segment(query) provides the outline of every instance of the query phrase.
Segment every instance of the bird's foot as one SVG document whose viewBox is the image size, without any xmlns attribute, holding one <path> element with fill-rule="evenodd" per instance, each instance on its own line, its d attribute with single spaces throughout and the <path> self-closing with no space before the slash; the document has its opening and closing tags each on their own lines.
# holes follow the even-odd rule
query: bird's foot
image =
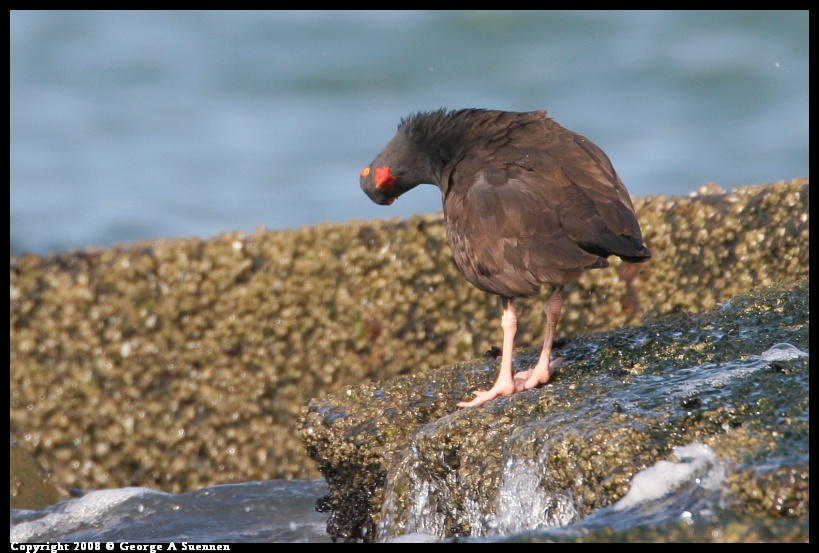
<svg viewBox="0 0 819 553">
<path fill-rule="evenodd" d="M 552 359 L 547 367 L 541 368 L 537 367 L 516 373 L 514 377 L 516 391 L 520 391 L 532 389 L 547 383 L 556 369 L 560 367 L 564 361 L 563 356 Z"/>
<path fill-rule="evenodd" d="M 458 403 L 457 406 L 462 408 L 479 406 L 498 397 L 508 396 L 520 391 L 523 391 L 523 388 L 517 389 L 517 382 L 510 385 L 499 385 L 497 384 L 488 390 L 479 390 L 472 392 L 475 396 L 471 401 Z"/>
<path fill-rule="evenodd" d="M 519 372 L 515 374 L 512 383 L 501 384 L 497 383 L 489 390 L 479 390 L 472 392 L 475 396 L 471 401 L 458 403 L 457 406 L 462 408 L 479 406 L 487 402 L 497 398 L 507 396 L 537 387 L 548 382 L 553 372 L 563 364 L 564 358 L 561 356 L 551 361 L 547 367 L 541 370 L 537 367 L 524 371 Z"/>
</svg>

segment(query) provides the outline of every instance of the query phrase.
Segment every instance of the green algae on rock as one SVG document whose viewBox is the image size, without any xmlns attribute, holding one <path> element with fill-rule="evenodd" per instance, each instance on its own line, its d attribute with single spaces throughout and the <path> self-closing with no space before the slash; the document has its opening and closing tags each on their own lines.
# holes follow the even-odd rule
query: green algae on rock
<svg viewBox="0 0 819 553">
<path fill-rule="evenodd" d="M 10 509 L 19 509 L 38 510 L 63 500 L 70 498 L 70 492 L 53 484 L 50 476 L 29 453 L 13 440 L 10 446 Z"/>
</svg>

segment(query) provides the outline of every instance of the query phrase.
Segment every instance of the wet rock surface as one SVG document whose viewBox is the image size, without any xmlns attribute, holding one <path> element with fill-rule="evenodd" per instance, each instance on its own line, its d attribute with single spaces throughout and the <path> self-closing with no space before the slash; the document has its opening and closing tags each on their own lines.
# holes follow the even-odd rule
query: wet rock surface
<svg viewBox="0 0 819 553">
<path fill-rule="evenodd" d="M 373 503 L 394 449 L 366 450 L 374 435 L 389 445 L 408 428 L 407 411 L 419 424 L 448 414 L 472 387 L 485 386 L 497 362 L 469 363 L 500 343 L 499 300 L 468 286 L 452 263 L 440 214 L 393 221 L 354 221 L 346 225 L 321 225 L 288 231 L 258 230 L 252 234 L 228 233 L 206 240 L 191 238 L 139 242 L 110 249 L 10 258 L 10 431 L 61 486 L 88 489 L 140 485 L 175 493 L 222 483 L 281 478 L 312 478 L 322 474 L 351 499 L 347 527 L 372 525 Z M 671 313 L 698 313 L 743 292 L 809 276 L 808 180 L 802 179 L 724 192 L 712 184 L 690 197 L 649 197 L 635 200 L 645 239 L 656 256 L 631 280 L 616 268 L 589 272 L 567 295 L 558 335 L 574 345 L 576 336 L 656 319 Z M 398 393 L 391 379 L 402 374 L 415 383 L 410 397 L 397 396 L 393 420 L 376 419 L 353 431 L 353 438 L 322 447 L 308 433 L 329 423 L 320 417 L 322 401 Z M 541 302 L 535 299 L 521 304 L 518 345 L 539 345 L 542 331 Z M 455 417 L 474 418 L 474 433 L 464 437 L 478 444 L 486 440 L 477 431 L 502 414 L 492 408 Z M 343 478 L 326 472 L 329 466 L 349 466 Z M 612 362 L 627 354 L 613 348 L 607 354 Z M 338 494 L 327 499 L 329 508 L 342 500 Z M 607 494 L 620 490 L 614 480 Z M 310 403 L 304 423 L 298 421 Z M 453 371 L 441 377 L 434 370 Z"/>
<path fill-rule="evenodd" d="M 342 540 L 383 540 L 423 530 L 439 539 L 514 533 L 517 527 L 493 527 L 490 522 L 505 510 L 522 519 L 522 527 L 557 526 L 575 522 L 625 496 L 636 472 L 673 456 L 674 448 L 694 443 L 707 445 L 725 465 L 727 486 L 732 490 L 729 512 L 765 528 L 781 517 L 809 519 L 809 364 L 807 356 L 781 361 L 765 361 L 785 351 L 808 351 L 809 332 L 808 285 L 806 281 L 733 298 L 730 302 L 701 314 L 676 314 L 639 326 L 579 337 L 562 348 L 567 361 L 548 386 L 491 402 L 481 408 L 458 410 L 454 404 L 472 389 L 492 383 L 495 373 L 494 363 L 468 363 L 396 378 L 383 384 L 359 386 L 312 403 L 302 421 L 301 433 L 311 455 L 319 461 L 332 493 L 324 501 L 334 512 L 327 530 Z M 536 362 L 539 348 L 518 351 L 522 367 Z M 715 528 L 701 525 L 701 531 L 688 539 L 707 539 Z M 553 503 L 540 506 L 534 519 L 527 510 L 545 497 Z M 722 365 L 748 359 L 728 372 Z M 369 514 L 350 519 L 351 512 Z M 390 519 L 381 517 L 384 504 Z"/>
</svg>

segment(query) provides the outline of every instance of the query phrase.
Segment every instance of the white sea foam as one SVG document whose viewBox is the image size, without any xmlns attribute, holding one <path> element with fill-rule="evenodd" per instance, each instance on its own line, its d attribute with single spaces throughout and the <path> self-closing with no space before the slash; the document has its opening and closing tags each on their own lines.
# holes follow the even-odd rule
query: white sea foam
<svg viewBox="0 0 819 553">
<path fill-rule="evenodd" d="M 709 489 L 713 489 L 719 486 L 724 476 L 724 472 L 714 451 L 704 444 L 696 443 L 685 446 L 678 447 L 673 451 L 680 462 L 675 462 L 664 460 L 660 461 L 633 476 L 630 491 L 612 506 L 615 511 L 622 511 L 644 503 L 663 498 L 683 486 L 689 484 L 699 477 L 699 485 Z"/>
<path fill-rule="evenodd" d="M 406 534 L 388 540 L 389 543 L 433 543 L 438 541 L 433 535 L 426 533 L 412 533 Z"/>
<path fill-rule="evenodd" d="M 790 344 L 786 343 L 778 343 L 761 354 L 762 360 L 767 362 L 776 361 L 785 361 L 804 357 L 808 357 L 808 353 L 802 351 Z"/>
<path fill-rule="evenodd" d="M 16 542 L 37 541 L 38 536 L 48 535 L 58 529 L 65 534 L 83 528 L 93 528 L 99 526 L 109 512 L 128 499 L 151 494 L 158 494 L 167 495 L 162 492 L 140 487 L 123 488 L 92 491 L 79 498 L 66 501 L 54 506 L 44 517 L 19 523 L 10 528 L 10 542 Z"/>
</svg>

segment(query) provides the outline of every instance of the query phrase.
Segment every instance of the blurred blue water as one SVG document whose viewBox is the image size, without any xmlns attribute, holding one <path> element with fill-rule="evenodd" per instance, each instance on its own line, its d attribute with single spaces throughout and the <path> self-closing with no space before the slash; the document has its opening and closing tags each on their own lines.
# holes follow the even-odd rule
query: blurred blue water
<svg viewBox="0 0 819 553">
<path fill-rule="evenodd" d="M 323 479 L 294 481 L 278 480 L 215 486 L 181 494 L 170 494 L 146 488 L 123 488 L 92 491 L 79 498 L 67 500 L 39 511 L 10 509 L 10 542 L 102 542 L 125 541 L 150 542 L 327 542 L 332 541 L 325 529 L 328 515 L 315 512 L 316 499 L 328 491 Z"/>
<path fill-rule="evenodd" d="M 10 253 L 46 253 L 153 238 L 206 237 L 233 230 L 249 232 L 259 226 L 275 229 L 439 211 L 441 201 L 435 187 L 421 187 L 386 209 L 371 203 L 358 187 L 358 173 L 391 137 L 400 118 L 418 110 L 471 107 L 523 110 L 546 109 L 563 125 L 588 136 L 608 153 L 633 196 L 686 194 L 711 181 L 726 188 L 808 176 L 809 130 L 809 12 L 664 11 L 592 12 L 442 11 L 390 12 L 96 12 L 10 12 Z"/>
</svg>

